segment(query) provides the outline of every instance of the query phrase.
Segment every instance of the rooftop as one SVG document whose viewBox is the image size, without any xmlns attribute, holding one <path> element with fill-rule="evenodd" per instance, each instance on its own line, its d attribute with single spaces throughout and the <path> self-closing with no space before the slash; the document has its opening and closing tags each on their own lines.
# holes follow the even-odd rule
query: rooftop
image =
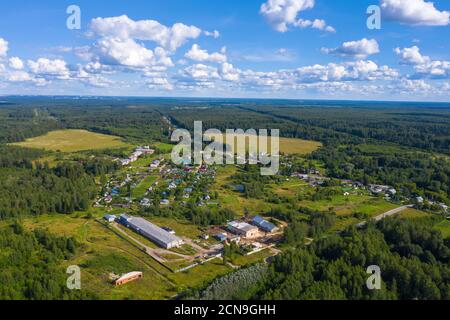
<svg viewBox="0 0 450 320">
<path fill-rule="evenodd" d="M 245 222 L 240 222 L 234 221 L 229 223 L 229 226 L 239 230 L 240 230 L 247 232 L 256 229 L 256 227 L 249 224 Z"/>
<path fill-rule="evenodd" d="M 277 227 L 273 224 L 267 221 L 260 216 L 256 216 L 253 218 L 253 222 L 263 229 L 267 231 L 271 231 L 276 229 Z"/>
<path fill-rule="evenodd" d="M 161 241 L 167 244 L 174 242 L 178 242 L 182 240 L 178 237 L 173 235 L 159 227 L 155 225 L 143 218 L 134 217 L 127 221 L 132 226 L 139 229 L 144 232 L 149 234 Z"/>
</svg>

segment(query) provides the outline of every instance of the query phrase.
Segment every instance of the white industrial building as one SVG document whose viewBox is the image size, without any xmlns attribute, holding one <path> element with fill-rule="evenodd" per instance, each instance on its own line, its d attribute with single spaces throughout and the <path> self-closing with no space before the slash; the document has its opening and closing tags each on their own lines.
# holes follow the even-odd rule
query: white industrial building
<svg viewBox="0 0 450 320">
<path fill-rule="evenodd" d="M 182 246 L 184 243 L 182 239 L 159 227 L 155 225 L 143 218 L 135 217 L 131 217 L 124 214 L 119 219 L 120 223 L 140 234 L 156 244 L 162 248 L 169 249 Z"/>
<path fill-rule="evenodd" d="M 257 227 L 244 222 L 240 222 L 234 221 L 228 224 L 228 230 L 237 235 L 244 236 L 242 237 L 249 238 L 253 238 L 258 236 L 259 235 L 259 231 Z"/>
</svg>

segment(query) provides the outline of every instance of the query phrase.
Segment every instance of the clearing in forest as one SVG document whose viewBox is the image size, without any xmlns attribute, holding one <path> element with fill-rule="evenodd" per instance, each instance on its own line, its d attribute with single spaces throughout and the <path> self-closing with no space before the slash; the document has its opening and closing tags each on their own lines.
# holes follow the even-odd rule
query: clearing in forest
<svg viewBox="0 0 450 320">
<path fill-rule="evenodd" d="M 57 131 L 52 131 L 45 135 L 28 139 L 24 142 L 16 143 L 13 145 L 30 148 L 41 149 L 49 151 L 74 152 L 101 149 L 109 149 L 127 147 L 127 144 L 122 141 L 119 137 L 91 132 L 84 130 L 59 130 Z"/>
</svg>

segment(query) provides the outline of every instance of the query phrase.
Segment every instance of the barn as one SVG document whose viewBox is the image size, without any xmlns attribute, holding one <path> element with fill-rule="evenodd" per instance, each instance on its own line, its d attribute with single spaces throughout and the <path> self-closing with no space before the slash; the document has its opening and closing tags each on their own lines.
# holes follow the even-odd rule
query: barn
<svg viewBox="0 0 450 320">
<path fill-rule="evenodd" d="M 184 244 L 183 240 L 167 231 L 155 225 L 143 218 L 135 217 L 131 217 L 124 214 L 119 219 L 120 223 L 140 234 L 156 244 L 162 248 L 169 249 L 182 246 Z"/>
</svg>

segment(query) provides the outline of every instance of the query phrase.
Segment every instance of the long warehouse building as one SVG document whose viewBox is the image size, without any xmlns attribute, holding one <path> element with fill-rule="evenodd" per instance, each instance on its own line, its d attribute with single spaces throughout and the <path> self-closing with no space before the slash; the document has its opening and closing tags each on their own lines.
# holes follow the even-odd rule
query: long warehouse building
<svg viewBox="0 0 450 320">
<path fill-rule="evenodd" d="M 136 217 L 132 217 L 122 214 L 119 219 L 120 223 L 147 238 L 151 241 L 155 243 L 162 248 L 169 249 L 182 246 L 184 243 L 182 239 L 155 225 L 143 218 Z"/>
</svg>

